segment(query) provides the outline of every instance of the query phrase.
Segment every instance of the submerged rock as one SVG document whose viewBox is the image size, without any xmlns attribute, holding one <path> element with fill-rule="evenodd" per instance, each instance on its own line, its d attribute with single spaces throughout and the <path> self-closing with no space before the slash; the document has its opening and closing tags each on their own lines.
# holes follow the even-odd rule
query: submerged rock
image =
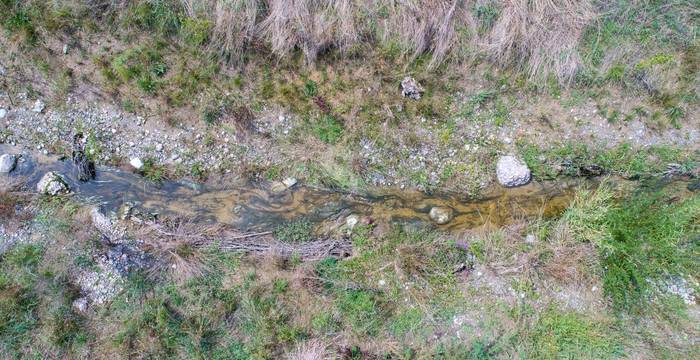
<svg viewBox="0 0 700 360">
<path fill-rule="evenodd" d="M 13 171 L 15 169 L 17 158 L 14 154 L 4 154 L 0 156 L 0 173 L 9 173 Z"/>
<path fill-rule="evenodd" d="M 420 84 L 412 77 L 405 77 L 401 82 L 401 86 L 402 96 L 410 98 L 410 99 L 419 100 L 424 92 L 424 90 Z"/>
<path fill-rule="evenodd" d="M 516 187 L 526 185 L 531 179 L 531 172 L 527 165 L 521 160 L 511 155 L 499 157 L 496 170 L 498 182 L 505 187 Z"/>
<path fill-rule="evenodd" d="M 291 188 L 297 184 L 297 180 L 294 178 L 290 177 L 288 178 L 287 178 L 282 181 L 276 181 L 271 184 L 270 189 L 273 193 L 280 193 L 286 190 Z"/>
<path fill-rule="evenodd" d="M 440 225 L 445 224 L 452 220 L 452 209 L 444 207 L 432 207 L 429 213 L 431 220 Z"/>
<path fill-rule="evenodd" d="M 64 179 L 62 175 L 52 171 L 45 174 L 37 184 L 37 191 L 42 194 L 53 196 L 61 194 L 65 194 L 70 192 L 70 188 Z"/>
</svg>

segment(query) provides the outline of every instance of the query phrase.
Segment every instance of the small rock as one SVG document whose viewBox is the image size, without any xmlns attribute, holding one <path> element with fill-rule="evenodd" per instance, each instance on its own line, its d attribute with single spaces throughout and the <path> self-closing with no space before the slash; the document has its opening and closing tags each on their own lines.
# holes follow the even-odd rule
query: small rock
<svg viewBox="0 0 700 360">
<path fill-rule="evenodd" d="M 54 196 L 61 194 L 65 194 L 70 192 L 70 188 L 64 179 L 62 175 L 52 171 L 45 174 L 41 179 L 37 185 L 37 189 L 39 193 L 47 195 Z"/>
<path fill-rule="evenodd" d="M 525 242 L 529 244 L 535 244 L 537 241 L 537 237 L 533 234 L 528 234 L 525 238 Z"/>
<path fill-rule="evenodd" d="M 531 179 L 531 171 L 523 161 L 511 155 L 510 155 L 500 157 L 497 163 L 496 170 L 498 182 L 505 187 L 518 187 L 527 184 Z"/>
<path fill-rule="evenodd" d="M 63 53 L 64 55 L 68 54 L 68 44 L 64 44 L 63 47 Z"/>
<path fill-rule="evenodd" d="M 45 104 L 42 100 L 38 99 L 37 99 L 33 106 L 32 111 L 36 112 L 37 113 L 41 113 L 45 108 Z"/>
<path fill-rule="evenodd" d="M 346 225 L 349 231 L 350 230 L 351 230 L 358 224 L 360 220 L 359 216 L 352 214 L 354 215 L 349 215 L 346 219 Z"/>
<path fill-rule="evenodd" d="M 140 158 L 134 157 L 135 158 L 131 158 L 129 164 L 136 169 L 139 170 L 144 166 L 144 164 L 142 160 Z"/>
<path fill-rule="evenodd" d="M 73 301 L 72 306 L 76 311 L 83 313 L 87 311 L 88 307 L 88 299 L 84 297 L 82 297 Z"/>
<path fill-rule="evenodd" d="M 0 119 L 1 119 L 5 118 L 7 114 L 7 110 L 2 108 L 0 108 Z"/>
<path fill-rule="evenodd" d="M 11 154 L 4 154 L 0 156 L 0 173 L 9 173 L 13 171 L 15 169 L 17 158 L 15 155 Z"/>
<path fill-rule="evenodd" d="M 155 148 L 157 152 L 161 152 L 163 149 L 163 145 L 159 143 L 160 144 L 156 144 Z"/>
<path fill-rule="evenodd" d="M 429 213 L 429 217 L 437 224 L 442 225 L 448 223 L 452 218 L 452 209 L 444 207 L 432 207 Z"/>
<path fill-rule="evenodd" d="M 406 76 L 401 82 L 401 86 L 402 96 L 410 98 L 410 99 L 419 100 L 424 92 L 424 90 L 420 84 L 413 78 Z"/>
<path fill-rule="evenodd" d="M 289 177 L 285 179 L 281 182 L 288 188 L 290 188 L 297 184 L 297 179 L 292 177 Z"/>
</svg>

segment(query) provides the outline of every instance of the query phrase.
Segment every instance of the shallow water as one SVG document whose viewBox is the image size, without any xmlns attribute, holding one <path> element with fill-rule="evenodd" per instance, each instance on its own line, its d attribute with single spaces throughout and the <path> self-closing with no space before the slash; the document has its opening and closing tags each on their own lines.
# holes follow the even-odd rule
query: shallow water
<svg viewBox="0 0 700 360">
<path fill-rule="evenodd" d="M 167 215 L 189 216 L 196 219 L 233 225 L 242 229 L 269 229 L 283 222 L 303 217 L 315 223 L 352 214 L 365 215 L 379 222 L 431 222 L 428 214 L 431 208 L 437 206 L 453 209 L 454 218 L 448 223 L 437 227 L 446 230 L 462 230 L 485 224 L 502 225 L 521 218 L 546 217 L 557 215 L 567 207 L 573 196 L 575 189 L 594 187 L 598 184 L 593 180 L 578 179 L 560 180 L 556 182 L 533 182 L 525 186 L 513 189 L 507 189 L 497 186 L 485 192 L 483 197 L 476 200 L 454 195 L 427 194 L 414 191 L 402 191 L 395 189 L 376 189 L 362 195 L 333 191 L 298 185 L 279 194 L 268 190 L 270 184 L 252 184 L 224 189 L 178 181 L 166 181 L 161 184 L 151 183 L 139 175 L 112 168 L 98 167 L 96 180 L 88 182 L 77 182 L 72 163 L 52 158 L 25 156 L 11 176 L 24 176 L 33 188 L 46 171 L 58 171 L 65 177 L 75 195 L 100 204 L 108 211 L 116 211 L 124 203 L 136 203 L 142 210 Z"/>
</svg>

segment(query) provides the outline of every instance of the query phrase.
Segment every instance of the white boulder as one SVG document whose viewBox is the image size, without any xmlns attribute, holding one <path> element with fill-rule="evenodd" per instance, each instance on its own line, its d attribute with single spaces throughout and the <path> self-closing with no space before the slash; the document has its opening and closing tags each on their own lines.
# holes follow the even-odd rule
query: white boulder
<svg viewBox="0 0 700 360">
<path fill-rule="evenodd" d="M 499 157 L 496 167 L 497 179 L 500 184 L 505 187 L 518 187 L 527 184 L 531 179 L 531 172 L 525 162 L 512 155 Z"/>
</svg>

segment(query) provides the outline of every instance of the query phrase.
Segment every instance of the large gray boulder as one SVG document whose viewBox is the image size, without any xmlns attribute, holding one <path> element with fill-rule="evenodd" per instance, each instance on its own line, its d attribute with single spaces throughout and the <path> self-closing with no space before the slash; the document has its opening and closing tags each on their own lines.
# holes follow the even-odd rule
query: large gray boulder
<svg viewBox="0 0 700 360">
<path fill-rule="evenodd" d="M 62 175 L 52 171 L 45 174 L 41 179 L 37 185 L 37 191 L 42 194 L 53 196 L 61 194 L 65 194 L 70 192 L 70 188 L 64 179 Z"/>
<path fill-rule="evenodd" d="M 15 169 L 17 158 L 15 155 L 11 154 L 4 154 L 0 156 L 0 173 L 9 173 L 13 171 Z"/>
<path fill-rule="evenodd" d="M 496 170 L 498 182 L 505 187 L 516 187 L 526 185 L 531 179 L 531 172 L 525 162 L 512 155 L 508 155 L 500 157 L 497 163 Z"/>
</svg>

